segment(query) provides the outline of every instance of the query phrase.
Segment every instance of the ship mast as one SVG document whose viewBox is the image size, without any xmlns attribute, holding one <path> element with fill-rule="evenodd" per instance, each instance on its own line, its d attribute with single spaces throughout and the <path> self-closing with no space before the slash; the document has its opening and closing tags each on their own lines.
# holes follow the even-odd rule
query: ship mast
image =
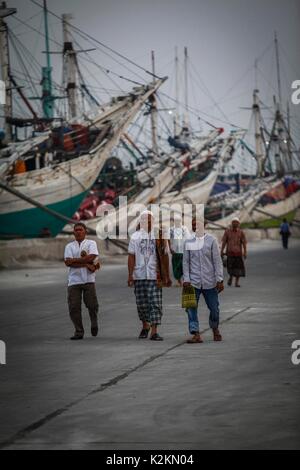
<svg viewBox="0 0 300 470">
<path fill-rule="evenodd" d="M 257 163 L 257 176 L 261 177 L 264 176 L 264 168 L 266 157 L 263 140 L 262 133 L 261 118 L 261 114 L 258 95 L 259 90 L 255 89 L 253 93 L 253 108 L 252 106 L 254 116 L 255 126 L 255 151 Z"/>
<path fill-rule="evenodd" d="M 51 56 L 49 42 L 48 14 L 47 0 L 43 0 L 44 21 L 45 31 L 46 59 L 47 63 L 46 67 L 42 67 L 42 103 L 44 115 L 45 119 L 53 119 L 54 115 L 53 109 L 53 105 L 55 98 L 52 93 L 52 77 Z"/>
<path fill-rule="evenodd" d="M 279 48 L 277 35 L 275 31 L 275 46 L 276 58 L 277 74 L 278 96 L 278 102 L 274 96 L 275 116 L 271 134 L 270 144 L 267 152 L 269 157 L 272 143 L 275 150 L 275 157 L 276 169 L 278 176 L 283 176 L 286 171 L 293 171 L 291 153 L 289 145 L 290 135 L 282 114 L 282 101 L 281 82 L 280 71 Z"/>
<path fill-rule="evenodd" d="M 288 154 L 289 160 L 290 170 L 293 171 L 292 150 L 291 147 L 291 132 L 290 113 L 290 109 L 289 102 L 287 102 L 287 143 Z"/>
<path fill-rule="evenodd" d="M 11 123 L 12 115 L 12 87 L 10 79 L 10 62 L 9 49 L 8 32 L 8 28 L 6 23 L 3 19 L 14 14 L 18 11 L 14 8 L 7 8 L 6 2 L 2 2 L 0 9 L 0 51 L 1 73 L 2 80 L 5 85 L 5 103 L 4 108 L 6 141 L 12 141 L 12 127 Z"/>
<path fill-rule="evenodd" d="M 63 48 L 64 61 L 66 73 L 66 87 L 68 102 L 69 118 L 71 119 L 77 117 L 77 71 L 76 52 L 74 51 L 73 44 L 71 40 L 69 28 L 69 22 L 73 17 L 69 14 L 62 14 L 63 27 L 64 49 Z"/>
<path fill-rule="evenodd" d="M 174 136 L 177 136 L 179 133 L 179 68 L 178 53 L 178 49 L 176 46 L 175 51 L 175 100 L 176 106 L 174 122 Z"/>
<path fill-rule="evenodd" d="M 282 100 L 281 84 L 280 69 L 279 49 L 277 34 L 275 31 L 275 39 L 274 37 L 275 45 L 276 58 L 277 76 L 278 94 L 279 105 L 279 109 L 281 108 Z"/>
<path fill-rule="evenodd" d="M 151 108 L 151 125 L 152 145 L 152 149 L 154 153 L 158 156 L 159 154 L 157 140 L 157 104 L 156 97 L 155 93 L 153 93 L 150 98 Z M 155 55 L 154 51 L 151 51 L 151 61 L 152 67 L 153 81 L 153 85 L 155 82 Z"/>
<path fill-rule="evenodd" d="M 187 47 L 184 47 L 184 71 L 185 91 L 185 112 L 184 123 L 184 127 L 189 128 L 188 111 L 188 51 Z"/>
<path fill-rule="evenodd" d="M 282 134 L 283 130 L 282 120 L 279 103 L 277 103 L 275 95 L 273 98 L 274 102 L 275 110 L 275 116 L 270 137 L 270 141 L 267 152 L 269 162 L 270 161 L 270 157 L 271 148 L 274 147 L 274 153 L 276 169 L 276 172 L 279 177 L 283 177 L 285 170 L 283 162 L 281 155 L 283 149 L 281 143 L 283 138 Z"/>
</svg>

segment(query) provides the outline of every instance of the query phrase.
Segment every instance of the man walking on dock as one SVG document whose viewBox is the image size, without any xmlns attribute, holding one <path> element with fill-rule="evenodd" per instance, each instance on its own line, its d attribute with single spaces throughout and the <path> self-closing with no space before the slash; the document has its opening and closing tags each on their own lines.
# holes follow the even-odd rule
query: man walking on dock
<svg viewBox="0 0 300 470">
<path fill-rule="evenodd" d="M 197 225 L 196 220 L 193 220 L 193 238 L 185 242 L 183 258 L 183 273 L 184 287 L 192 286 L 195 290 L 197 303 L 197 307 L 187 309 L 189 324 L 189 330 L 192 337 L 186 342 L 190 344 L 203 343 L 200 333 L 198 315 L 198 305 L 201 293 L 210 312 L 209 325 L 213 332 L 214 341 L 221 341 L 222 337 L 219 331 L 219 303 L 218 294 L 224 290 L 223 279 L 223 265 L 217 241 L 212 235 L 205 233 L 205 223 L 201 222 Z"/>
<path fill-rule="evenodd" d="M 154 341 L 162 341 L 163 339 L 158 333 L 158 327 L 161 323 L 162 313 L 162 287 L 171 287 L 171 282 L 169 272 L 169 267 L 168 242 L 161 237 L 155 240 L 154 227 L 154 219 L 153 214 L 149 211 L 145 211 L 141 214 L 139 228 L 132 236 L 129 244 L 128 253 L 128 287 L 134 287 L 136 302 L 139 318 L 142 323 L 142 329 L 139 336 L 140 340 L 148 337 L 151 325 L 151 330 L 150 339 Z"/>
<path fill-rule="evenodd" d="M 288 223 L 286 218 L 284 218 L 282 223 L 280 227 L 280 233 L 282 240 L 282 244 L 284 249 L 288 249 L 288 245 L 289 237 L 291 236 L 290 227 L 289 223 Z"/>
<path fill-rule="evenodd" d="M 98 312 L 98 303 L 95 285 L 95 271 L 101 267 L 98 261 L 98 250 L 96 241 L 86 239 L 87 229 L 83 223 L 79 222 L 74 225 L 74 232 L 75 240 L 66 246 L 64 258 L 65 264 L 69 269 L 68 282 L 68 303 L 70 316 L 75 328 L 75 334 L 69 339 L 74 340 L 81 340 L 84 336 L 84 331 L 81 308 L 82 306 L 82 296 L 85 305 L 88 309 L 91 322 L 91 332 L 92 336 L 97 336 L 98 332 L 98 322 L 97 318 Z"/>
<path fill-rule="evenodd" d="M 245 277 L 245 267 L 244 260 L 247 256 L 247 243 L 245 233 L 241 230 L 240 226 L 240 222 L 237 217 L 232 220 L 231 228 L 226 229 L 222 239 L 221 256 L 223 257 L 226 249 L 227 261 L 227 268 L 229 276 L 228 285 L 231 286 L 232 284 L 233 278 L 235 278 L 235 287 L 240 287 L 239 281 L 240 277 Z"/>
</svg>

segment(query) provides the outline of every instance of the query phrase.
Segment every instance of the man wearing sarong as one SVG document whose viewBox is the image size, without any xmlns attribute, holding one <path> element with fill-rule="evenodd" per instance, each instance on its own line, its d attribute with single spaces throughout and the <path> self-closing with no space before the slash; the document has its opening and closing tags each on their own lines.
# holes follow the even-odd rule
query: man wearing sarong
<svg viewBox="0 0 300 470">
<path fill-rule="evenodd" d="M 228 286 L 232 286 L 233 278 L 235 278 L 235 287 L 240 287 L 239 281 L 241 277 L 245 277 L 245 267 L 244 260 L 247 256 L 247 243 L 245 233 L 241 230 L 240 226 L 240 222 L 238 218 L 233 218 L 230 228 L 226 229 L 222 239 L 221 256 L 227 255 L 227 269 L 229 276 L 228 282 Z"/>
<path fill-rule="evenodd" d="M 145 211 L 141 214 L 139 228 L 132 236 L 129 244 L 128 253 L 128 287 L 134 287 L 137 309 L 140 321 L 142 322 L 142 329 L 139 336 L 140 339 L 147 339 L 151 328 L 150 339 L 154 341 L 162 341 L 163 339 L 158 333 L 158 328 L 161 322 L 163 312 L 162 307 L 162 287 L 171 287 L 171 282 L 169 272 L 169 252 L 167 240 L 162 239 L 161 234 L 157 240 L 154 233 L 154 221 L 153 214 L 149 211 Z"/>
<path fill-rule="evenodd" d="M 184 244 L 185 240 L 189 238 L 190 235 L 188 230 L 181 222 L 181 217 L 176 215 L 172 221 L 174 225 L 170 228 L 169 235 L 169 243 L 170 249 L 172 256 L 172 264 L 173 274 L 178 286 L 182 287 L 183 267 L 183 254 Z"/>
</svg>

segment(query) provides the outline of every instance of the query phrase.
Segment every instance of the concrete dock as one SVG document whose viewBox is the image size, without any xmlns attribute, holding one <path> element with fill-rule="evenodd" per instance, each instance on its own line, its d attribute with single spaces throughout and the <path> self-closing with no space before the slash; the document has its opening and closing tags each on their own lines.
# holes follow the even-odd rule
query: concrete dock
<svg viewBox="0 0 300 470">
<path fill-rule="evenodd" d="M 91 338 L 87 312 L 83 309 L 87 334 L 83 341 L 71 342 L 69 338 L 73 332 L 66 306 L 66 268 L 56 263 L 39 265 L 34 268 L 0 270 L 0 339 L 7 344 L 7 364 L 0 367 L 0 449 L 281 449 L 300 449 L 300 366 L 291 364 L 292 342 L 300 338 L 300 242 L 292 239 L 289 251 L 282 250 L 279 241 L 266 241 L 249 245 L 247 276 L 240 289 L 227 287 L 221 295 L 221 331 L 225 341 L 215 344 L 208 328 L 208 313 L 202 299 L 199 310 L 205 344 L 188 345 L 184 342 L 188 336 L 186 315 L 180 306 L 180 289 L 173 287 L 164 291 L 164 315 L 161 333 L 165 339 L 161 344 L 137 339 L 140 327 L 137 317 L 133 291 L 127 287 L 126 259 L 121 257 L 111 265 L 108 259 L 97 279 L 97 287 L 101 308 L 101 330 L 98 338 Z"/>
</svg>

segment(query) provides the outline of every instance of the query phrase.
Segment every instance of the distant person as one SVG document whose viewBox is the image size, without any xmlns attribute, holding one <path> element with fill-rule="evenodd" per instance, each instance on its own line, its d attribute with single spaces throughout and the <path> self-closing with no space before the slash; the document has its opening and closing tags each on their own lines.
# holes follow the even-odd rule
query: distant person
<svg viewBox="0 0 300 470">
<path fill-rule="evenodd" d="M 205 233 L 204 227 L 197 226 L 196 220 L 193 220 L 193 235 L 191 239 L 186 241 L 184 245 L 183 265 L 184 283 L 184 287 L 193 286 L 195 290 L 197 302 L 197 308 L 191 308 L 187 309 L 189 325 L 189 331 L 192 336 L 187 342 L 189 344 L 203 343 L 200 333 L 198 314 L 198 305 L 201 293 L 210 312 L 209 325 L 213 332 L 214 341 L 222 341 L 222 337 L 219 330 L 219 301 L 218 294 L 224 290 L 223 277 L 223 265 L 217 241 L 212 235 Z"/>
<path fill-rule="evenodd" d="M 188 239 L 190 235 L 188 229 L 182 224 L 180 216 L 176 216 L 172 219 L 173 225 L 169 231 L 169 243 L 170 249 L 172 256 L 172 264 L 173 274 L 178 286 L 182 287 L 183 267 L 183 257 L 184 243 L 186 239 Z"/>
<path fill-rule="evenodd" d="M 282 244 L 284 249 L 288 249 L 288 247 L 289 237 L 291 236 L 290 227 L 290 226 L 286 218 L 284 218 L 282 223 L 280 227 L 280 233 L 282 241 Z"/>
<path fill-rule="evenodd" d="M 40 238 L 50 238 L 51 236 L 51 231 L 48 229 L 50 228 L 44 227 L 41 231 L 39 235 Z"/>
<path fill-rule="evenodd" d="M 88 309 L 91 322 L 91 335 L 95 337 L 98 333 L 98 303 L 95 285 L 95 271 L 101 268 L 98 259 L 98 250 L 96 241 L 86 239 L 87 230 L 86 226 L 81 222 L 74 224 L 74 231 L 75 241 L 67 244 L 64 256 L 65 265 L 69 268 L 68 283 L 68 303 L 70 316 L 75 328 L 75 334 L 69 339 L 74 340 L 81 340 L 84 336 L 84 331 L 81 308 L 82 304 L 82 296 L 85 305 Z"/>
<path fill-rule="evenodd" d="M 247 244 L 246 237 L 244 231 L 240 227 L 240 222 L 238 218 L 233 218 L 230 228 L 226 229 L 222 239 L 221 256 L 224 256 L 226 249 L 227 261 L 227 269 L 229 276 L 228 282 L 228 286 L 232 286 L 233 278 L 235 278 L 235 287 L 240 287 L 239 281 L 241 277 L 245 277 L 246 274 L 244 260 L 247 256 Z"/>
<path fill-rule="evenodd" d="M 169 252 L 167 240 L 161 239 L 155 239 L 154 228 L 154 219 L 153 214 L 149 211 L 144 211 L 141 215 L 139 224 L 136 231 L 131 238 L 128 249 L 128 287 L 134 287 L 137 309 L 140 321 L 142 322 L 142 329 L 139 336 L 140 339 L 147 339 L 151 328 L 150 340 L 157 341 L 162 341 L 163 339 L 158 332 L 158 327 L 160 326 L 163 313 L 162 306 L 162 287 L 169 287 L 172 285 L 169 274 Z"/>
</svg>

